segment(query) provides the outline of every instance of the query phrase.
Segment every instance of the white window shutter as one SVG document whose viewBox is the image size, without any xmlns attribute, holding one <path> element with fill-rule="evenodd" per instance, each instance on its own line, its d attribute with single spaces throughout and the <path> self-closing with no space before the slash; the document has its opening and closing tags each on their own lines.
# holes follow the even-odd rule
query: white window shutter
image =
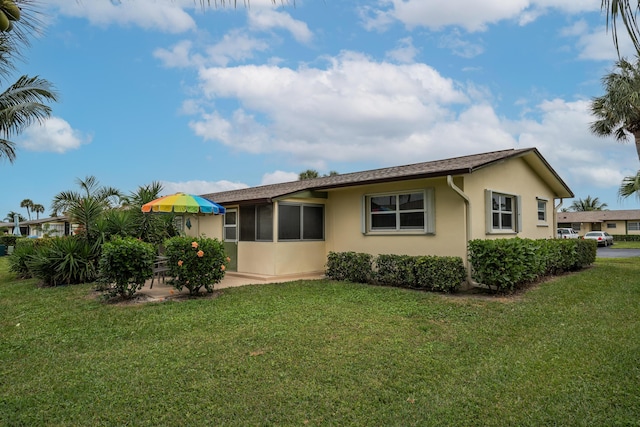
<svg viewBox="0 0 640 427">
<path fill-rule="evenodd" d="M 425 208 L 426 212 L 426 232 L 431 234 L 435 234 L 435 192 L 434 188 L 427 188 L 426 191 L 426 201 L 425 199 L 426 204 Z"/>
<path fill-rule="evenodd" d="M 522 205 L 521 196 L 516 196 L 516 205 L 517 225 L 516 232 L 521 232 L 523 228 L 522 221 Z"/>
<path fill-rule="evenodd" d="M 486 233 L 489 234 L 493 231 L 493 226 L 492 203 L 492 190 L 485 190 L 485 215 Z"/>
</svg>

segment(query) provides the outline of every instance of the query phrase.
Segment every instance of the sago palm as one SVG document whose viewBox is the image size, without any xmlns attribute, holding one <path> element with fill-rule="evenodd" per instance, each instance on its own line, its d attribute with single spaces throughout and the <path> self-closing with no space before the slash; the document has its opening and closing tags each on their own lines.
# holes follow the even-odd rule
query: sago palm
<svg viewBox="0 0 640 427">
<path fill-rule="evenodd" d="M 614 136 L 619 142 L 626 142 L 631 135 L 634 139 L 638 156 L 640 160 L 640 59 L 637 58 L 635 63 L 631 63 L 623 58 L 616 62 L 616 70 L 602 78 L 605 94 L 592 100 L 591 105 L 591 111 L 597 120 L 591 123 L 590 129 L 593 134 L 602 137 Z"/>
</svg>

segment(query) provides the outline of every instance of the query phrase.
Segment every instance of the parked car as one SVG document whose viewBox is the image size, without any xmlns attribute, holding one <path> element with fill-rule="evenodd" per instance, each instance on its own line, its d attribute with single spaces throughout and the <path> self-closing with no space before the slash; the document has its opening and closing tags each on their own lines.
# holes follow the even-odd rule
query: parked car
<svg viewBox="0 0 640 427">
<path fill-rule="evenodd" d="M 613 236 L 606 232 L 600 231 L 593 231 L 585 234 L 583 239 L 592 240 L 596 240 L 599 246 L 608 246 L 614 244 L 613 240 Z"/>
<path fill-rule="evenodd" d="M 557 238 L 566 239 L 578 239 L 579 237 L 578 233 L 574 230 L 571 228 L 558 228 L 557 231 Z"/>
</svg>

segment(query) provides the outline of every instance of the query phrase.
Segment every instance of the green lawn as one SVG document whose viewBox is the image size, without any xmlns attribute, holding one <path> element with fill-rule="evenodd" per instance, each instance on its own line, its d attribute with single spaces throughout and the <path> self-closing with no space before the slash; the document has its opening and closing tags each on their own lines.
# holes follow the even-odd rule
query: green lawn
<svg viewBox="0 0 640 427">
<path fill-rule="evenodd" d="M 0 260 L 0 426 L 179 425 L 247 426 L 251 425 L 474 426 L 585 426 L 640 425 L 640 261 L 628 259 L 599 260 L 594 268 L 542 284 L 522 295 L 510 298 L 450 296 L 397 289 L 326 281 L 311 281 L 227 289 L 216 298 L 125 306 L 104 304 L 91 296 L 91 285 L 41 289 L 31 281 L 16 281 L 7 272 L 6 258 Z"/>
<path fill-rule="evenodd" d="M 637 241 L 631 242 L 614 240 L 614 244 L 611 248 L 624 249 L 640 249 L 640 242 L 635 242 Z"/>
</svg>

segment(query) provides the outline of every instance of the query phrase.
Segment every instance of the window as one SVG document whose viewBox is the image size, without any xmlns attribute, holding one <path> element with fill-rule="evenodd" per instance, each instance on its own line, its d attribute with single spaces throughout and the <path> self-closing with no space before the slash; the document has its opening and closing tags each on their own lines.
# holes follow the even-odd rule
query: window
<svg viewBox="0 0 640 427">
<path fill-rule="evenodd" d="M 513 232 L 517 232 L 522 229 L 520 211 L 521 213 L 521 200 L 520 196 L 503 193 L 494 192 L 490 190 L 486 190 L 486 194 L 487 200 L 486 204 L 487 211 L 486 215 L 487 221 L 487 233 Z"/>
<path fill-rule="evenodd" d="M 224 241 L 237 241 L 237 211 L 235 210 L 227 209 L 224 216 Z"/>
<path fill-rule="evenodd" d="M 278 240 L 324 240 L 324 205 L 300 204 L 280 203 L 278 207 Z"/>
<path fill-rule="evenodd" d="M 365 232 L 394 232 L 413 231 L 434 233 L 433 215 L 433 189 L 401 193 L 394 193 L 371 195 L 365 196 L 366 220 Z"/>
<path fill-rule="evenodd" d="M 240 228 L 239 236 L 241 241 L 273 241 L 273 209 L 271 204 L 264 204 L 262 205 L 240 206 L 239 224 Z"/>
<path fill-rule="evenodd" d="M 640 222 L 628 222 L 628 231 L 640 231 Z"/>
<path fill-rule="evenodd" d="M 615 229 L 616 227 L 616 223 L 607 223 L 607 229 Z"/>
<path fill-rule="evenodd" d="M 546 211 L 547 205 L 547 200 L 538 198 L 537 201 L 537 210 L 538 222 L 546 223 L 547 221 L 547 215 Z"/>
</svg>

